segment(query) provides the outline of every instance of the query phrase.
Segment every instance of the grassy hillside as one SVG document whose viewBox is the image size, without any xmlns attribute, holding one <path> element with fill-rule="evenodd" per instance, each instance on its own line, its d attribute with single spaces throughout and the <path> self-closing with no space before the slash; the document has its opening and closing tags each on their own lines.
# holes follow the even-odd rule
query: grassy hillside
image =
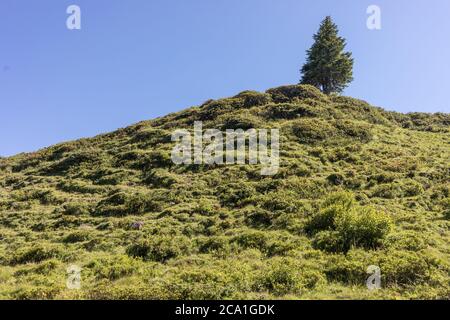
<svg viewBox="0 0 450 320">
<path fill-rule="evenodd" d="M 261 93 L 247 91 L 231 98 L 207 101 L 202 105 L 92 138 L 60 144 L 34 153 L 0 159 L 0 298 L 29 299 L 77 298 L 100 299 L 192 299 L 405 298 L 448 299 L 450 295 L 450 184 L 450 114 L 400 114 L 373 107 L 363 101 L 341 96 L 326 96 L 311 86 L 284 86 Z M 281 168 L 275 176 L 261 176 L 259 165 L 174 165 L 170 159 L 172 131 L 181 128 L 192 130 L 194 121 L 202 120 L 205 128 L 281 128 Z M 383 289 L 370 291 L 365 285 L 368 265 L 380 266 Z M 81 290 L 66 289 L 67 268 L 71 263 L 81 267 Z"/>
</svg>

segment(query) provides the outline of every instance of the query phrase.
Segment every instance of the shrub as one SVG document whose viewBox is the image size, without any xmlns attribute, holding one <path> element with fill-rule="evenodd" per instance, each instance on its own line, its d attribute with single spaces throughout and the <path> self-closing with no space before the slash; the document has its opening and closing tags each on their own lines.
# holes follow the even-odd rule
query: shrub
<svg viewBox="0 0 450 320">
<path fill-rule="evenodd" d="M 281 261 L 271 266 L 259 280 L 257 284 L 260 289 L 268 290 L 271 293 L 277 296 L 281 296 L 290 293 L 297 293 L 301 288 L 299 284 L 300 280 L 298 271 L 294 269 L 284 261 Z"/>
<path fill-rule="evenodd" d="M 88 231 L 76 231 L 67 235 L 63 240 L 64 243 L 72 243 L 83 242 L 89 240 L 91 237 L 91 233 Z"/>
<path fill-rule="evenodd" d="M 319 114 L 319 110 L 316 108 L 307 105 L 290 103 L 283 103 L 279 104 L 272 104 L 268 106 L 264 113 L 264 116 L 269 119 L 293 119 L 301 117 L 314 117 Z"/>
<path fill-rule="evenodd" d="M 426 281 L 429 277 L 430 268 L 428 263 L 425 258 L 416 252 L 404 251 L 390 251 L 379 258 L 379 266 L 382 272 L 383 280 L 386 285 L 403 286 L 418 284 Z"/>
<path fill-rule="evenodd" d="M 58 182 L 57 188 L 63 191 L 70 193 L 94 194 L 98 194 L 108 190 L 104 187 L 93 185 L 91 184 L 81 180 L 69 179 L 65 179 L 65 180 L 59 183 Z"/>
<path fill-rule="evenodd" d="M 66 204 L 63 206 L 63 213 L 67 215 L 88 215 L 90 212 L 90 208 L 88 204 L 84 203 L 75 202 L 71 202 Z"/>
<path fill-rule="evenodd" d="M 137 162 L 136 169 L 149 170 L 152 168 L 167 168 L 172 166 L 173 164 L 170 153 L 169 151 L 161 150 L 155 150 L 148 153 L 143 154 Z"/>
<path fill-rule="evenodd" d="M 61 203 L 63 201 L 56 194 L 52 189 L 42 189 L 32 187 L 28 188 L 24 188 L 20 190 L 16 191 L 11 195 L 14 200 L 23 202 L 36 200 L 43 205 L 56 205 Z"/>
<path fill-rule="evenodd" d="M 389 248 L 399 250 L 418 251 L 426 248 L 426 244 L 424 236 L 416 232 L 412 231 L 403 231 L 388 235 L 384 241 L 384 245 Z"/>
<path fill-rule="evenodd" d="M 445 219 L 450 220 L 450 198 L 445 198 L 447 199 L 442 200 L 443 215 Z"/>
<path fill-rule="evenodd" d="M 226 205 L 234 207 L 238 207 L 244 205 L 246 201 L 256 194 L 255 188 L 251 184 L 245 183 L 231 183 L 218 188 L 218 196 L 220 200 L 222 205 Z"/>
<path fill-rule="evenodd" d="M 15 253 L 11 261 L 12 265 L 13 264 L 38 263 L 52 258 L 56 258 L 61 256 L 61 251 L 58 247 L 38 245 L 34 247 L 22 249 Z"/>
<path fill-rule="evenodd" d="M 101 170 L 97 175 L 101 175 L 93 182 L 100 185 L 117 185 L 124 181 L 128 179 L 132 176 L 132 172 L 122 171 L 114 171 L 106 170 L 108 171 Z"/>
<path fill-rule="evenodd" d="M 271 96 L 270 95 L 266 93 L 262 93 L 255 91 L 245 91 L 240 93 L 234 98 L 239 98 L 244 100 L 243 105 L 245 108 L 249 108 L 255 106 L 260 106 L 268 104 L 271 100 Z"/>
<path fill-rule="evenodd" d="M 200 107 L 199 120 L 204 121 L 213 120 L 222 115 L 229 113 L 236 109 L 236 105 L 237 106 L 242 103 L 241 99 L 230 99 L 210 100 L 206 102 Z"/>
<path fill-rule="evenodd" d="M 129 193 L 119 191 L 114 193 L 107 198 L 99 202 L 93 211 L 93 215 L 115 216 L 136 215 L 148 212 L 154 212 L 162 210 L 162 202 L 169 199 L 167 198 L 164 199 L 164 195 L 159 193 L 154 189 L 152 192 L 146 193 L 139 192 Z"/>
<path fill-rule="evenodd" d="M 167 171 L 163 169 L 151 169 L 143 173 L 143 183 L 150 186 L 157 188 L 169 188 L 173 185 L 177 183 L 179 181 L 178 176 L 174 174 Z"/>
<path fill-rule="evenodd" d="M 254 129 L 263 127 L 262 121 L 257 117 L 247 112 L 240 113 L 231 115 L 226 115 L 218 117 L 216 121 L 219 125 L 221 130 L 226 131 L 224 130 L 231 129 L 235 130 L 239 129 L 246 130 L 256 128 Z"/>
<path fill-rule="evenodd" d="M 127 256 L 123 255 L 117 255 L 117 256 L 101 258 L 95 260 L 87 264 L 86 268 L 90 269 L 97 279 L 107 279 L 113 281 L 132 274 L 137 271 L 138 267 L 135 260 Z"/>
<path fill-rule="evenodd" d="M 372 140 L 372 135 L 370 127 L 366 124 L 361 123 L 349 120 L 336 120 L 335 123 L 336 128 L 341 132 L 343 136 L 347 136 L 352 138 L 357 139 L 364 143 L 366 143 Z"/>
<path fill-rule="evenodd" d="M 70 154 L 65 158 L 51 165 L 44 170 L 45 173 L 50 174 L 61 174 L 66 172 L 70 170 L 70 169 L 74 169 L 78 168 L 83 165 L 91 165 L 100 161 L 105 157 L 101 150 L 92 149 L 90 150 L 85 150 Z"/>
<path fill-rule="evenodd" d="M 199 252 L 202 253 L 220 253 L 227 252 L 229 249 L 229 241 L 227 237 L 219 236 L 211 236 L 213 237 L 208 237 L 202 238 L 198 240 L 198 244 Z"/>
<path fill-rule="evenodd" d="M 327 177 L 327 179 L 331 184 L 336 185 L 342 185 L 344 182 L 344 176 L 342 174 L 334 173 Z"/>
<path fill-rule="evenodd" d="M 194 209 L 193 207 L 193 212 L 204 216 L 212 216 L 216 214 L 220 209 L 220 205 L 215 201 L 211 199 L 205 198 L 200 198 L 195 205 Z"/>
<path fill-rule="evenodd" d="M 405 197 L 411 197 L 416 196 L 422 194 L 424 190 L 421 184 L 413 180 L 405 180 L 401 182 L 395 181 L 391 183 L 383 184 L 379 185 L 375 187 L 372 193 L 372 197 L 378 197 L 382 198 L 391 199 Z"/>
<path fill-rule="evenodd" d="M 321 210 L 310 219 L 306 226 L 306 230 L 310 233 L 314 234 L 313 244 L 318 248 L 326 251 L 339 252 L 346 252 L 353 246 L 358 247 L 362 247 L 371 249 L 379 247 L 383 238 L 390 232 L 392 224 L 391 220 L 386 214 L 378 212 L 371 208 L 367 207 L 362 207 L 356 204 L 352 195 L 348 193 L 338 193 L 328 198 L 324 203 Z"/>
<path fill-rule="evenodd" d="M 241 248 L 246 249 L 258 249 L 262 252 L 264 252 L 265 251 L 268 240 L 268 238 L 265 232 L 260 231 L 248 230 L 250 231 L 245 231 L 239 235 L 235 236 L 232 240 L 232 242 L 237 243 Z"/>
<path fill-rule="evenodd" d="M 266 265 L 255 281 L 255 290 L 259 291 L 266 290 L 277 296 L 281 296 L 291 294 L 301 295 L 305 291 L 309 291 L 317 287 L 326 283 L 326 279 L 322 273 L 316 270 L 307 268 L 290 258 L 276 258 L 267 261 Z"/>
<path fill-rule="evenodd" d="M 327 98 L 320 90 L 313 86 L 309 85 L 286 85 L 288 86 L 283 86 L 267 90 L 266 92 L 272 96 L 273 101 L 278 102 L 286 102 L 291 101 L 294 99 L 311 99 L 318 100 L 327 101 Z"/>
<path fill-rule="evenodd" d="M 171 140 L 171 135 L 169 131 L 163 129 L 150 127 L 150 128 L 141 129 L 135 133 L 130 142 L 133 143 L 141 143 L 147 146 L 155 146 L 159 144 L 165 143 L 169 143 Z"/>
<path fill-rule="evenodd" d="M 272 223 L 273 218 L 274 220 L 274 214 L 269 211 L 265 210 L 261 208 L 257 208 L 251 207 L 250 209 L 246 208 L 244 212 L 246 224 L 252 227 L 269 227 Z"/>
<path fill-rule="evenodd" d="M 320 142 L 334 137 L 336 133 L 334 127 L 327 122 L 323 120 L 317 119 L 300 119 L 293 122 L 292 126 L 292 130 L 295 136 L 299 139 L 301 143 L 305 143 L 307 144 Z"/>
<path fill-rule="evenodd" d="M 148 239 L 142 240 L 137 243 L 130 245 L 127 249 L 127 254 L 132 257 L 137 257 L 141 258 L 145 260 L 149 260 L 159 262 L 165 262 L 168 260 L 189 252 L 190 242 L 187 237 L 181 236 L 154 236 Z"/>
</svg>

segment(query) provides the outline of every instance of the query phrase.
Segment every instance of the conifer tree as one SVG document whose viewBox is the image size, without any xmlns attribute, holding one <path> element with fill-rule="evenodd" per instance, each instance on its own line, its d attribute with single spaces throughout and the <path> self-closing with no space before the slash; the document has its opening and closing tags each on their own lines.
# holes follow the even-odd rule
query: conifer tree
<svg viewBox="0 0 450 320">
<path fill-rule="evenodd" d="M 307 52 L 307 60 L 301 70 L 302 76 L 301 83 L 313 85 L 322 90 L 326 95 L 334 92 L 340 93 L 353 79 L 353 60 L 350 52 L 344 52 L 346 44 L 346 40 L 338 35 L 338 29 L 337 25 L 333 23 L 332 18 L 328 16 L 322 22 L 318 31 L 314 36 L 315 41 L 311 48 Z"/>
</svg>

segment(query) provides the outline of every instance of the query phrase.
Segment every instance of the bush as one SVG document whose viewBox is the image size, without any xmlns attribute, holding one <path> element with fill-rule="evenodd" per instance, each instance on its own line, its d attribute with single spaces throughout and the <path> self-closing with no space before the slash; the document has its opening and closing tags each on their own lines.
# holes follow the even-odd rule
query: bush
<svg viewBox="0 0 450 320">
<path fill-rule="evenodd" d="M 390 285 L 399 286 L 417 285 L 426 281 L 429 277 L 430 268 L 428 263 L 425 258 L 416 252 L 402 251 L 390 251 L 379 258 L 379 266 L 381 270 L 384 283 L 388 286 Z"/>
<path fill-rule="evenodd" d="M 399 232 L 391 234 L 385 239 L 384 245 L 389 248 L 399 250 L 417 251 L 422 250 L 426 248 L 426 242 L 424 236 L 416 232 L 412 231 L 402 231 L 404 232 Z"/>
<path fill-rule="evenodd" d="M 179 181 L 178 176 L 174 174 L 167 171 L 168 170 L 160 169 L 151 169 L 148 171 L 144 172 L 143 177 L 143 183 L 150 186 L 157 188 L 169 188 L 173 185 L 175 184 Z"/>
<path fill-rule="evenodd" d="M 117 255 L 117 256 L 101 258 L 95 260 L 87 264 L 86 268 L 90 269 L 97 279 L 107 279 L 113 281 L 132 274 L 137 271 L 138 267 L 133 259 L 127 256 L 123 255 Z"/>
<path fill-rule="evenodd" d="M 259 231 L 249 231 L 251 230 L 243 232 L 239 235 L 235 236 L 232 240 L 232 242 L 237 243 L 241 248 L 246 249 L 258 249 L 262 252 L 266 251 L 266 246 L 268 241 L 268 237 L 265 232 Z"/>
<path fill-rule="evenodd" d="M 316 119 L 300 119 L 293 122 L 292 126 L 292 130 L 295 136 L 299 139 L 301 143 L 305 143 L 307 144 L 321 142 L 332 138 L 336 135 L 336 131 L 334 127 L 330 125 L 327 121 Z"/>
<path fill-rule="evenodd" d="M 266 290 L 277 296 L 281 296 L 289 294 L 300 295 L 305 291 L 309 291 L 317 287 L 326 283 L 326 279 L 322 273 L 313 269 L 308 269 L 292 259 L 288 258 L 276 258 L 272 260 L 268 260 L 265 267 L 257 278 L 255 284 L 255 290 L 260 291 Z"/>
<path fill-rule="evenodd" d="M 294 99 L 310 99 L 326 101 L 328 100 L 327 98 L 320 90 L 313 86 L 309 85 L 289 85 L 287 86 L 283 86 L 267 90 L 266 92 L 272 96 L 273 101 L 278 102 L 276 103 L 282 102 L 286 102 L 291 101 Z"/>
<path fill-rule="evenodd" d="M 327 179 L 331 184 L 336 185 L 342 185 L 344 182 L 344 176 L 342 174 L 334 173 L 327 177 Z"/>
<path fill-rule="evenodd" d="M 202 238 L 198 240 L 198 244 L 199 252 L 202 253 L 226 253 L 229 249 L 229 241 L 227 237 L 219 236 L 211 236 L 213 237 L 208 237 Z"/>
<path fill-rule="evenodd" d="M 224 131 L 228 129 L 232 129 L 235 130 L 240 129 L 245 130 L 262 128 L 264 125 L 261 120 L 257 117 L 247 112 L 236 114 L 230 115 L 226 115 L 218 117 L 216 121 L 219 125 L 220 129 Z"/>
<path fill-rule="evenodd" d="M 171 140 L 171 133 L 166 130 L 150 127 L 151 128 L 146 128 L 136 132 L 129 143 L 141 143 L 147 146 L 155 146 L 159 144 L 165 143 L 169 143 Z"/>
<path fill-rule="evenodd" d="M 34 247 L 22 249 L 15 253 L 11 261 L 12 265 L 13 264 L 38 263 L 48 259 L 60 257 L 62 252 L 58 247 L 38 245 Z"/>
<path fill-rule="evenodd" d="M 357 139 L 362 142 L 366 143 L 372 140 L 372 135 L 370 127 L 366 124 L 349 120 L 336 120 L 335 123 L 336 128 L 340 131 L 343 136 L 347 136 L 354 139 Z"/>
<path fill-rule="evenodd" d="M 319 115 L 320 111 L 316 108 L 306 105 L 302 104 L 286 103 L 282 103 L 280 104 L 272 104 L 268 106 L 264 113 L 264 116 L 269 119 L 293 119 L 301 117 L 314 117 Z"/>
<path fill-rule="evenodd" d="M 336 252 L 346 252 L 352 247 L 362 247 L 372 249 L 376 248 L 380 246 L 384 237 L 390 232 L 392 225 L 390 218 L 386 214 L 378 212 L 371 208 L 366 207 L 362 207 L 356 204 L 352 195 L 348 193 L 338 193 L 329 197 L 324 203 L 320 211 L 312 217 L 306 226 L 307 232 L 314 235 L 313 243 L 316 248 L 327 251 Z"/>
<path fill-rule="evenodd" d="M 68 203 L 63 206 L 63 213 L 67 215 L 76 215 L 74 216 L 81 215 L 88 215 L 90 212 L 90 208 L 88 204 L 84 203 L 74 202 L 70 202 L 72 203 Z"/>
<path fill-rule="evenodd" d="M 98 194 L 103 192 L 106 191 L 105 187 L 96 186 L 81 180 L 77 180 L 67 179 L 57 184 L 57 188 L 63 191 L 70 193 L 92 194 Z"/>
<path fill-rule="evenodd" d="M 169 151 L 161 150 L 156 150 L 148 153 L 143 154 L 137 162 L 136 169 L 140 169 L 145 171 L 149 170 L 153 168 L 170 168 L 173 164 L 170 153 Z"/>
<path fill-rule="evenodd" d="M 231 183 L 218 188 L 218 196 L 220 200 L 222 205 L 227 205 L 233 207 L 238 207 L 244 205 L 250 198 L 256 194 L 256 190 L 251 184 L 245 183 Z"/>
<path fill-rule="evenodd" d="M 154 236 L 148 239 L 142 240 L 135 244 L 131 245 L 127 248 L 127 254 L 132 257 L 137 257 L 141 258 L 145 260 L 149 260 L 159 262 L 165 262 L 168 260 L 189 252 L 190 242 L 187 237 L 181 236 L 163 236 Z"/>
<path fill-rule="evenodd" d="M 164 197 L 164 194 L 160 194 L 154 189 L 153 192 L 146 193 L 138 192 L 133 193 L 119 192 L 114 193 L 107 198 L 99 202 L 93 212 L 94 215 L 112 216 L 138 215 L 148 212 L 156 212 L 162 210 L 162 202 L 169 199 Z"/>
<path fill-rule="evenodd" d="M 230 99 L 210 100 L 204 103 L 200 108 L 199 120 L 204 121 L 217 119 L 221 114 L 222 115 L 229 113 L 233 111 L 242 104 L 242 99 L 232 98 Z"/>
<path fill-rule="evenodd" d="M 261 208 L 256 208 L 252 207 L 249 209 L 246 208 L 244 212 L 246 224 L 252 227 L 268 227 L 271 225 L 274 218 L 274 214 L 272 212 L 265 210 Z"/>
<path fill-rule="evenodd" d="M 91 232 L 87 231 L 76 231 L 67 235 L 63 240 L 64 243 L 72 243 L 83 242 L 89 240 L 91 237 Z"/>
<path fill-rule="evenodd" d="M 76 169 L 83 165 L 91 165 L 100 161 L 105 157 L 101 150 L 92 149 L 90 150 L 86 150 L 70 154 L 70 155 L 63 159 L 58 162 L 54 163 L 44 170 L 45 173 L 50 174 L 61 174 L 66 172 L 72 169 Z"/>
<path fill-rule="evenodd" d="M 446 220 L 450 220 L 450 198 L 447 198 L 442 201 L 443 213 L 443 215 Z"/>
<path fill-rule="evenodd" d="M 255 106 L 260 106 L 268 104 L 271 100 L 271 96 L 270 95 L 266 93 L 262 93 L 255 91 L 245 91 L 240 93 L 234 98 L 239 98 L 244 100 L 243 105 L 245 108 L 249 108 Z"/>
<path fill-rule="evenodd" d="M 375 187 L 372 193 L 372 197 L 377 197 L 389 199 L 393 199 L 397 198 L 418 196 L 424 192 L 424 190 L 421 184 L 413 180 L 405 180 L 401 182 L 394 181 L 393 183 L 382 184 Z"/>
</svg>

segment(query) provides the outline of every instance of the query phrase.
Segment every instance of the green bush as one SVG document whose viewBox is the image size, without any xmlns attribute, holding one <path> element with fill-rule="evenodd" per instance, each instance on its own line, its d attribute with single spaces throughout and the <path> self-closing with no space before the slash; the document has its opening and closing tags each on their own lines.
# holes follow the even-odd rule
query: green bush
<svg viewBox="0 0 450 320">
<path fill-rule="evenodd" d="M 443 215 L 445 219 L 450 220 L 450 198 L 447 198 L 443 200 L 442 201 Z"/>
<path fill-rule="evenodd" d="M 255 91 L 245 91 L 240 93 L 234 98 L 238 98 L 243 99 L 243 105 L 245 108 L 249 108 L 255 106 L 260 106 L 268 104 L 271 100 L 271 96 L 270 95 L 266 93 L 262 93 Z"/>
<path fill-rule="evenodd" d="M 90 212 L 90 207 L 88 204 L 80 202 L 69 202 L 71 203 L 66 203 L 63 207 L 63 213 L 67 215 L 75 215 L 73 216 L 82 215 L 88 215 Z"/>
<path fill-rule="evenodd" d="M 256 190 L 251 184 L 247 183 L 231 183 L 218 188 L 218 197 L 220 200 L 222 205 L 234 207 L 238 207 L 244 205 L 250 198 L 256 194 Z"/>
<path fill-rule="evenodd" d="M 316 143 L 331 139 L 336 135 L 336 129 L 326 121 L 318 119 L 311 119 L 307 118 L 297 120 L 292 123 L 292 130 L 294 134 L 299 140 L 302 143 L 310 144 L 311 143 Z"/>
<path fill-rule="evenodd" d="M 283 102 L 288 102 L 294 99 L 312 99 L 316 100 L 327 101 L 327 98 L 320 90 L 313 86 L 309 85 L 286 85 L 288 86 L 283 86 L 267 90 L 266 92 L 272 96 L 273 101 L 278 102 L 276 103 Z"/>
<path fill-rule="evenodd" d="M 415 252 L 405 251 L 390 251 L 380 257 L 379 264 L 382 274 L 382 278 L 386 286 L 403 286 L 416 285 L 424 282 L 429 278 L 430 268 L 428 261 L 421 255 Z"/>
<path fill-rule="evenodd" d="M 144 172 L 143 175 L 143 183 L 150 186 L 157 188 L 169 188 L 173 185 L 177 183 L 179 179 L 176 174 L 171 173 L 166 170 L 162 169 L 151 169 L 149 170 Z"/>
<path fill-rule="evenodd" d="M 370 127 L 367 124 L 350 120 L 336 120 L 335 123 L 336 128 L 340 131 L 343 136 L 347 136 L 360 141 L 366 143 L 372 140 L 372 135 Z"/>
<path fill-rule="evenodd" d="M 72 169 L 77 169 L 81 166 L 92 165 L 99 162 L 103 160 L 105 156 L 101 150 L 95 149 L 85 150 L 73 153 L 64 158 L 58 162 L 56 162 L 48 167 L 44 169 L 44 173 L 49 174 L 62 174 L 67 172 Z"/>
<path fill-rule="evenodd" d="M 136 272 L 139 268 L 135 260 L 127 256 L 123 255 L 117 255 L 117 256 L 101 258 L 95 260 L 87 264 L 86 268 L 90 269 L 93 275 L 95 275 L 96 279 L 107 279 L 112 281 L 131 275 Z"/>
<path fill-rule="evenodd" d="M 137 215 L 149 212 L 156 212 L 162 210 L 162 202 L 169 198 L 164 198 L 164 194 L 160 194 L 155 190 L 148 193 L 138 192 L 130 193 L 118 191 L 114 193 L 107 198 L 99 202 L 93 212 L 94 215 L 111 216 L 116 216 Z"/>
<path fill-rule="evenodd" d="M 210 236 L 212 237 L 207 237 L 198 239 L 198 244 L 199 252 L 202 253 L 224 253 L 228 252 L 230 247 L 228 238 L 223 236 Z"/>
<path fill-rule="evenodd" d="M 72 243 L 83 242 L 89 240 L 91 237 L 92 236 L 90 231 L 74 231 L 76 232 L 69 233 L 63 240 L 64 243 Z"/>
<path fill-rule="evenodd" d="M 296 261 L 290 258 L 276 258 L 267 261 L 267 264 L 258 276 L 255 282 L 255 289 L 258 291 L 268 291 L 276 296 L 283 296 L 289 294 L 300 295 L 304 292 L 310 291 L 326 283 L 326 279 L 322 273 L 316 270 L 306 268 Z"/>
<path fill-rule="evenodd" d="M 279 104 L 272 104 L 267 106 L 264 112 L 264 116 L 268 119 L 293 119 L 303 117 L 314 117 L 320 115 L 320 111 L 316 108 L 303 104 L 285 103 Z"/>
<path fill-rule="evenodd" d="M 147 171 L 153 168 L 170 168 L 173 164 L 170 153 L 170 151 L 162 150 L 156 150 L 148 153 L 143 154 L 139 159 L 134 167 L 142 170 Z"/>
<path fill-rule="evenodd" d="M 312 217 L 306 226 L 307 232 L 314 235 L 313 244 L 318 248 L 326 251 L 337 252 L 346 252 L 352 247 L 362 247 L 372 249 L 379 247 L 381 245 L 384 238 L 391 230 L 392 223 L 390 219 L 386 214 L 378 212 L 371 208 L 357 205 L 352 195 L 348 193 L 339 193 L 329 197 L 324 203 L 320 211 Z"/>
<path fill-rule="evenodd" d="M 190 243 L 189 239 L 183 236 L 167 236 L 153 236 L 148 239 L 142 240 L 137 243 L 130 245 L 127 249 L 127 254 L 132 257 L 138 257 L 144 259 L 163 263 L 170 259 L 177 257 L 183 254 L 187 254 L 190 249 Z"/>
<path fill-rule="evenodd" d="M 268 236 L 265 232 L 253 230 L 249 230 L 242 233 L 234 237 L 231 241 L 237 244 L 244 249 L 257 249 L 263 252 L 266 250 L 268 240 Z"/>
<path fill-rule="evenodd" d="M 240 129 L 244 130 L 253 129 L 263 128 L 264 126 L 261 120 L 257 117 L 248 112 L 244 112 L 237 114 L 228 114 L 218 117 L 216 122 L 218 123 L 220 129 L 224 131 L 228 129 L 232 129 L 235 130 Z"/>
<path fill-rule="evenodd" d="M 97 194 L 102 193 L 106 191 L 105 187 L 97 186 L 82 180 L 74 179 L 65 179 L 65 180 L 57 184 L 57 188 L 63 191 L 70 193 L 93 194 Z"/>
<path fill-rule="evenodd" d="M 30 248 L 22 248 L 16 252 L 11 260 L 12 264 L 38 263 L 52 258 L 57 258 L 61 257 L 62 251 L 58 247 L 50 246 L 37 245 Z"/>
</svg>

